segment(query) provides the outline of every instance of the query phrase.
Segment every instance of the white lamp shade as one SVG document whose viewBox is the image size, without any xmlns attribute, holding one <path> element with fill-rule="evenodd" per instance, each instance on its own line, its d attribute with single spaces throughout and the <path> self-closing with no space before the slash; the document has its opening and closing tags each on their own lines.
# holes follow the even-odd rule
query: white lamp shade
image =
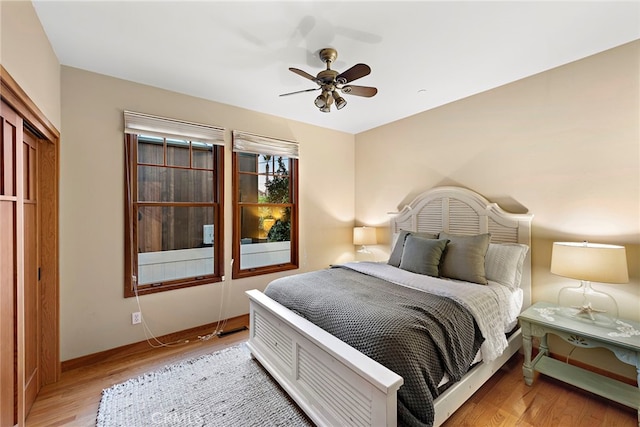
<svg viewBox="0 0 640 427">
<path fill-rule="evenodd" d="M 579 280 L 604 283 L 625 283 L 629 282 L 625 247 L 621 246 L 589 243 L 554 242 L 552 250 L 551 273 L 561 276 Z"/>
<path fill-rule="evenodd" d="M 373 245 L 377 244 L 376 229 L 373 227 L 354 227 L 353 232 L 353 245 Z"/>
</svg>

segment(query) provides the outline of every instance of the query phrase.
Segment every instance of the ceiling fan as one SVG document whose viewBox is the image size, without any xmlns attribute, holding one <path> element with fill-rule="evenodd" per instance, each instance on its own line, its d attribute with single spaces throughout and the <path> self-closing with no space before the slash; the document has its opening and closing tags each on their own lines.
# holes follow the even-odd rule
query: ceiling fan
<svg viewBox="0 0 640 427">
<path fill-rule="evenodd" d="M 330 68 L 332 63 L 337 59 L 337 51 L 332 48 L 325 48 L 320 50 L 319 55 L 320 59 L 326 63 L 326 69 L 318 73 L 316 77 L 304 71 L 296 68 L 289 68 L 289 70 L 316 83 L 320 87 L 282 94 L 279 96 L 285 96 L 312 91 L 321 90 L 321 94 L 315 99 L 314 104 L 323 112 L 330 112 L 331 105 L 335 102 L 336 108 L 339 110 L 346 106 L 347 102 L 339 93 L 355 95 L 365 97 L 372 97 L 377 94 L 377 89 L 373 87 L 350 85 L 346 84 L 370 74 L 371 69 L 368 65 L 360 63 L 341 73 Z"/>
</svg>

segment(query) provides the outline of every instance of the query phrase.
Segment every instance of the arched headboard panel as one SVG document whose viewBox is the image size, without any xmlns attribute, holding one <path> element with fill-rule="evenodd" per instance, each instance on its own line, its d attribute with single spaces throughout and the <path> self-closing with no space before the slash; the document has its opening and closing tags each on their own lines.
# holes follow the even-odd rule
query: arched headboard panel
<svg viewBox="0 0 640 427">
<path fill-rule="evenodd" d="M 491 243 L 518 243 L 525 244 L 531 247 L 531 223 L 533 218 L 533 214 L 514 214 L 505 211 L 496 204 L 490 202 L 479 194 L 462 187 L 445 186 L 433 188 L 419 195 L 390 220 L 391 233 L 397 233 L 402 230 L 438 233 L 442 231 L 453 234 L 470 235 L 486 233 L 491 233 Z M 528 307 L 531 303 L 531 255 L 529 250 L 525 262 L 521 286 L 524 292 L 524 307 Z"/>
</svg>

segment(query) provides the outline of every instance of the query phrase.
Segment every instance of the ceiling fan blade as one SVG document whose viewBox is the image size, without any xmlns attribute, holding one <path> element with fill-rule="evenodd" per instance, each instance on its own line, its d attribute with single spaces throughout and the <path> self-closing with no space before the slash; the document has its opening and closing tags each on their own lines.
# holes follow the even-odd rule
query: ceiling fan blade
<svg viewBox="0 0 640 427">
<path fill-rule="evenodd" d="M 342 73 L 337 76 L 336 79 L 337 83 L 341 84 L 345 84 L 347 83 L 363 77 L 371 73 L 371 68 L 365 64 L 359 63 Z"/>
<path fill-rule="evenodd" d="M 320 84 L 319 80 L 314 76 L 302 70 L 295 68 L 290 67 L 289 70 L 301 76 L 317 83 Z"/>
<path fill-rule="evenodd" d="M 281 96 L 286 96 L 301 93 L 307 92 L 314 91 L 321 89 L 320 87 L 316 88 L 315 88 L 303 90 L 292 92 L 278 95 Z"/>
<path fill-rule="evenodd" d="M 343 93 L 348 94 L 366 97 L 372 97 L 377 94 L 377 88 L 373 87 L 359 86 L 351 85 L 347 85 L 340 89 Z"/>
</svg>

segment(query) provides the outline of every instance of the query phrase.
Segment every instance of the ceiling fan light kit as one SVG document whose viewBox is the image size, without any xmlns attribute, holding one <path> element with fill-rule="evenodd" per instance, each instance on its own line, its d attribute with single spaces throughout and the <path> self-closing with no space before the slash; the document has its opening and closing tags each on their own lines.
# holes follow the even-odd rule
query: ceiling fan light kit
<svg viewBox="0 0 640 427">
<path fill-rule="evenodd" d="M 339 111 L 347 105 L 347 101 L 340 95 L 339 91 L 344 94 L 348 94 L 365 97 L 370 97 L 375 96 L 378 90 L 374 87 L 349 85 L 346 84 L 370 74 L 371 70 L 368 65 L 360 63 L 355 65 L 342 73 L 331 69 L 331 65 L 337 58 L 337 51 L 332 48 L 325 48 L 319 51 L 319 58 L 326 64 L 326 69 L 319 72 L 316 77 L 302 70 L 295 68 L 289 68 L 289 70 L 301 76 L 318 84 L 318 88 L 309 89 L 282 94 L 279 96 L 285 96 L 317 90 L 321 90 L 321 94 L 315 98 L 314 105 L 322 112 L 330 112 L 331 106 L 334 102 L 336 107 Z"/>
<path fill-rule="evenodd" d="M 344 98 L 343 99 L 335 89 L 332 93 L 332 96 L 335 102 L 336 108 L 339 110 L 346 106 L 347 102 Z"/>
</svg>

